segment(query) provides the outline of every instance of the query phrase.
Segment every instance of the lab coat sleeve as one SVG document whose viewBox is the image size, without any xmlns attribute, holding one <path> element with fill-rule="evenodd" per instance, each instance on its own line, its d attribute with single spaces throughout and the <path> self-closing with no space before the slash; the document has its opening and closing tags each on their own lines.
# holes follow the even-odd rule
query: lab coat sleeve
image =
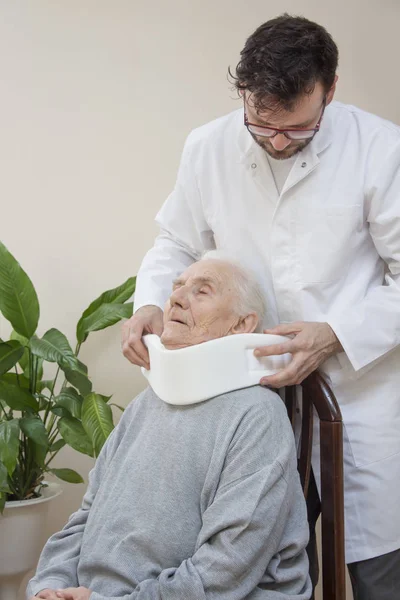
<svg viewBox="0 0 400 600">
<path fill-rule="evenodd" d="M 264 577 L 269 581 L 271 598 L 278 597 L 283 600 L 307 600 L 311 593 L 305 549 L 308 538 L 308 531 L 305 505 L 298 479 L 297 464 L 292 433 L 288 422 L 283 424 L 279 417 L 274 421 L 262 405 L 246 414 L 238 428 L 228 452 L 215 496 L 202 515 L 202 528 L 199 534 L 194 554 L 178 566 L 164 569 L 157 578 L 144 580 L 129 594 L 119 598 L 105 596 L 94 592 L 90 600 L 204 600 L 217 598 L 221 600 L 244 600 L 253 592 Z M 296 500 L 300 500 L 303 510 L 293 511 Z M 285 564 L 277 577 L 276 570 L 281 561 Z M 279 552 L 279 560 L 272 560 Z M 278 591 L 277 580 L 281 583 Z"/>
<path fill-rule="evenodd" d="M 337 315 L 328 321 L 337 336 L 355 371 L 370 367 L 377 361 L 400 344 L 400 143 L 398 143 L 378 168 L 374 168 L 375 176 L 366 192 L 367 210 L 367 219 L 370 234 L 379 256 L 385 261 L 387 268 L 383 284 L 369 289 L 362 301 L 346 310 L 345 314 Z"/>
<path fill-rule="evenodd" d="M 191 264 L 200 258 L 204 252 L 215 248 L 214 238 L 206 217 L 196 178 L 196 167 L 194 153 L 194 144 L 189 136 L 184 148 L 174 190 L 167 199 L 156 217 L 156 221 L 160 228 L 160 232 L 153 247 L 146 255 L 141 265 L 137 278 L 135 297 L 135 311 L 146 305 L 156 305 L 162 309 L 172 290 L 172 281 Z"/>
</svg>

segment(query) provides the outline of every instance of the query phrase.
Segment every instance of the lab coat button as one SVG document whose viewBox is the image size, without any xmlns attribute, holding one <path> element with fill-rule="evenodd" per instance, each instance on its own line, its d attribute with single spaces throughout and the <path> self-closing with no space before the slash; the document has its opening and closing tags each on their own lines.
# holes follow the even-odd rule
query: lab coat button
<svg viewBox="0 0 400 600">
<path fill-rule="evenodd" d="M 304 168 L 306 167 L 307 163 L 306 162 L 302 162 L 301 167 Z"/>
<path fill-rule="evenodd" d="M 256 163 L 252 163 L 251 166 L 252 169 L 254 169 L 258 166 L 257 165 Z"/>
</svg>

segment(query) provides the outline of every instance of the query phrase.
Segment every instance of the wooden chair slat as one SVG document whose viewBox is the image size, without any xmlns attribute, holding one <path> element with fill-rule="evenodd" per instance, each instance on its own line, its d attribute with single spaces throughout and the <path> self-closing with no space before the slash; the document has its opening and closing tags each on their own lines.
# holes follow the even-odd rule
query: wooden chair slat
<svg viewBox="0 0 400 600">
<path fill-rule="evenodd" d="M 299 464 L 299 473 L 305 496 L 307 498 L 311 469 L 311 455 L 313 440 L 313 408 L 315 407 L 320 423 L 321 498 L 322 564 L 323 600 L 345 600 L 346 593 L 345 576 L 344 513 L 343 472 L 343 430 L 342 419 L 339 406 L 335 397 L 327 382 L 321 374 L 316 371 L 309 376 L 302 384 L 302 413 L 301 440 Z M 294 429 L 296 410 L 296 386 L 288 386 L 285 390 L 285 402 L 289 418 Z"/>
</svg>

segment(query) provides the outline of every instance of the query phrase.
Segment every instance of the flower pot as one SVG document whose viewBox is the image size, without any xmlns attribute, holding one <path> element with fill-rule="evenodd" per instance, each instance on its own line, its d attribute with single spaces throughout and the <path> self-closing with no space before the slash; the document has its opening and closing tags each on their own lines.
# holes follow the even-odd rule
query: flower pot
<svg viewBox="0 0 400 600">
<path fill-rule="evenodd" d="M 46 488 L 42 488 L 41 497 L 30 500 L 7 502 L 3 513 L 0 517 L 0 600 L 17 600 L 18 591 L 22 580 L 26 573 L 35 567 L 43 544 L 43 534 L 49 506 L 49 501 L 57 497 L 62 492 L 61 485 L 51 482 Z"/>
</svg>

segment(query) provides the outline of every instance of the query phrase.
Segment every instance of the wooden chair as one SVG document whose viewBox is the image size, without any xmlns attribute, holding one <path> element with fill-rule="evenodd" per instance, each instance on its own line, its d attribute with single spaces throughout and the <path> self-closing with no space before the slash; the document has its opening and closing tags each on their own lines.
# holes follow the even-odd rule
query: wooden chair
<svg viewBox="0 0 400 600">
<path fill-rule="evenodd" d="M 321 494 L 322 557 L 323 600 L 345 600 L 345 573 L 344 528 L 343 471 L 343 442 L 342 419 L 339 407 L 334 394 L 321 374 L 316 371 L 301 383 L 303 396 L 302 407 L 302 426 L 300 447 L 299 470 L 304 493 L 306 498 L 309 486 L 311 469 L 311 456 L 313 437 L 313 406 L 316 410 L 320 421 Z M 294 428 L 296 413 L 296 386 L 288 386 L 285 390 L 285 402 L 292 425 Z"/>
</svg>

